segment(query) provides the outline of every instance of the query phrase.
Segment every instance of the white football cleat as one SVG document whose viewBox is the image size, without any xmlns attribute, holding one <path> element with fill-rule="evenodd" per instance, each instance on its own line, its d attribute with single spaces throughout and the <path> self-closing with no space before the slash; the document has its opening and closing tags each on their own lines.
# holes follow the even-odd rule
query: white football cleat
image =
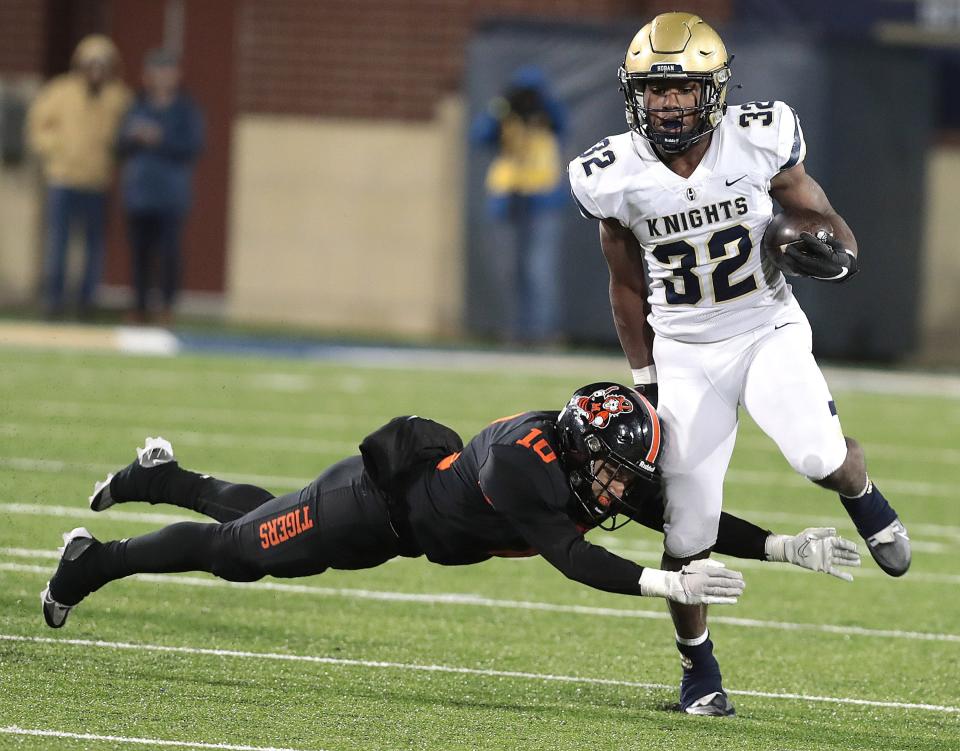
<svg viewBox="0 0 960 751">
<path fill-rule="evenodd" d="M 683 710 L 686 714 L 706 716 L 732 716 L 736 714 L 734 707 L 725 693 L 721 691 L 717 691 L 706 695 L 695 701 Z"/>
<path fill-rule="evenodd" d="M 910 541 L 905 527 L 897 518 L 888 526 L 866 539 L 867 545 L 873 558 L 884 572 L 891 576 L 898 577 L 906 573 L 910 566 L 912 557 Z"/>
<path fill-rule="evenodd" d="M 76 604 L 70 605 L 65 605 L 55 600 L 51 593 L 51 583 L 60 575 L 62 570 L 78 559 L 93 545 L 97 542 L 85 528 L 80 527 L 63 534 L 64 546 L 59 549 L 61 556 L 57 570 L 41 594 L 42 611 L 46 624 L 52 628 L 59 628 L 63 626 L 69 613 Z"/>
<path fill-rule="evenodd" d="M 149 469 L 164 464 L 174 461 L 174 452 L 170 442 L 158 436 L 157 438 L 147 437 L 145 441 L 145 447 L 137 449 L 138 462 L 141 467 Z"/>
<path fill-rule="evenodd" d="M 116 503 L 110 494 L 110 483 L 114 477 L 114 473 L 108 473 L 105 479 L 96 482 L 93 490 L 93 494 L 88 499 L 91 510 L 98 512 L 110 507 Z"/>
</svg>

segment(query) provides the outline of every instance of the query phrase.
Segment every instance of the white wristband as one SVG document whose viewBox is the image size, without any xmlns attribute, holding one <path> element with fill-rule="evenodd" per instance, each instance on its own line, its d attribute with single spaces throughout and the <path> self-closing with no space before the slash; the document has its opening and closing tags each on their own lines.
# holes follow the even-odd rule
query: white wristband
<svg viewBox="0 0 960 751">
<path fill-rule="evenodd" d="M 661 597 L 666 598 L 671 591 L 671 587 L 669 581 L 671 573 L 676 578 L 676 572 L 669 572 L 649 567 L 645 567 L 642 572 L 639 582 L 642 596 L 653 597 Z"/>
<path fill-rule="evenodd" d="M 655 383 L 657 383 L 657 373 L 655 364 L 651 364 L 642 368 L 632 369 L 632 374 L 634 385 L 645 385 Z"/>
<path fill-rule="evenodd" d="M 788 536 L 771 534 L 765 539 L 765 552 L 766 560 L 774 562 L 787 562 L 785 545 L 788 540 L 793 539 Z"/>
</svg>

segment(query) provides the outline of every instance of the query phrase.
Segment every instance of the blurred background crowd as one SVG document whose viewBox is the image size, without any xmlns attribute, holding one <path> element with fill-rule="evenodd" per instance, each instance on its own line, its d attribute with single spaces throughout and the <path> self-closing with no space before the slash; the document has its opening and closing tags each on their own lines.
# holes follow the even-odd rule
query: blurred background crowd
<svg viewBox="0 0 960 751">
<path fill-rule="evenodd" d="M 782 99 L 801 117 L 808 145 L 807 165 L 861 241 L 863 273 L 846 289 L 800 282 L 794 286 L 812 322 L 818 355 L 842 360 L 960 364 L 960 21 L 960 0 L 688 0 L 684 3 L 632 0 L 100 0 L 3 0 L 0 9 L 0 309 L 11 314 L 172 325 L 191 318 L 314 330 L 329 335 L 435 340 L 501 341 L 523 346 L 616 345 L 595 223 L 581 219 L 567 192 L 566 163 L 603 137 L 626 130 L 615 73 L 633 33 L 654 14 L 673 9 L 698 13 L 719 31 L 734 56 L 731 102 Z"/>
</svg>

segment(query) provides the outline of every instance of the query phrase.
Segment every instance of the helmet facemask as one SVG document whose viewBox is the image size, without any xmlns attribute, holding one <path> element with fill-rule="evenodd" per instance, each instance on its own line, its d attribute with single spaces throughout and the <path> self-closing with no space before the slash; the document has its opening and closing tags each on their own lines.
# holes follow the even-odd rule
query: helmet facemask
<svg viewBox="0 0 960 751">
<path fill-rule="evenodd" d="M 626 120 L 630 128 L 664 152 L 672 154 L 681 153 L 712 131 L 720 124 L 726 107 L 725 102 L 726 85 L 730 78 L 730 70 L 728 64 L 711 73 L 694 73 L 658 70 L 654 71 L 628 73 L 623 64 L 617 73 L 626 104 Z M 701 85 L 697 106 L 685 108 L 648 109 L 644 97 L 646 86 L 655 81 L 692 81 Z M 682 127 L 674 133 L 655 129 L 650 121 L 649 113 L 662 114 L 668 113 L 681 121 L 691 114 L 699 115 L 697 123 L 685 132 Z"/>
<path fill-rule="evenodd" d="M 628 497 L 643 482 L 656 482 L 656 475 L 621 456 L 611 449 L 601 437 L 594 435 L 587 435 L 584 442 L 591 457 L 579 467 L 570 473 L 570 485 L 588 518 L 601 529 L 611 532 L 632 521 L 629 514 L 619 521 L 616 515 L 630 511 L 638 515 L 641 511 L 630 504 Z M 616 482 L 622 483 L 624 489 L 618 494 L 611 486 Z"/>
</svg>

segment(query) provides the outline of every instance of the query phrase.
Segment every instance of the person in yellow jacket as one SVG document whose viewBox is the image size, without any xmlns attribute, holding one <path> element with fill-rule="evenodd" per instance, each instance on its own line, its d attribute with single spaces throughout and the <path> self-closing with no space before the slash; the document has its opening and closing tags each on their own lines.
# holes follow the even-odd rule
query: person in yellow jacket
<svg viewBox="0 0 960 751">
<path fill-rule="evenodd" d="M 537 66 L 527 65 L 514 71 L 505 90 L 471 123 L 470 138 L 475 145 L 492 147 L 497 151 L 487 170 L 485 184 L 494 240 L 490 262 L 502 292 L 507 339 L 519 343 L 549 343 L 557 341 L 561 333 L 560 291 L 562 212 L 569 200 L 560 148 L 567 126 L 567 109 L 550 91 L 545 73 Z"/>
<path fill-rule="evenodd" d="M 27 136 L 31 147 L 41 159 L 48 188 L 46 254 L 44 270 L 44 301 L 48 317 L 60 317 L 64 309 L 64 282 L 67 250 L 71 225 L 76 220 L 81 220 L 85 231 L 86 261 L 79 294 L 79 309 L 82 315 L 91 311 L 103 264 L 106 215 L 106 196 L 112 175 L 116 137 L 121 119 L 131 103 L 131 93 L 119 78 L 120 60 L 117 48 L 108 37 L 90 34 L 81 41 L 73 54 L 71 71 L 56 77 L 43 86 L 31 106 L 27 117 Z"/>
</svg>

